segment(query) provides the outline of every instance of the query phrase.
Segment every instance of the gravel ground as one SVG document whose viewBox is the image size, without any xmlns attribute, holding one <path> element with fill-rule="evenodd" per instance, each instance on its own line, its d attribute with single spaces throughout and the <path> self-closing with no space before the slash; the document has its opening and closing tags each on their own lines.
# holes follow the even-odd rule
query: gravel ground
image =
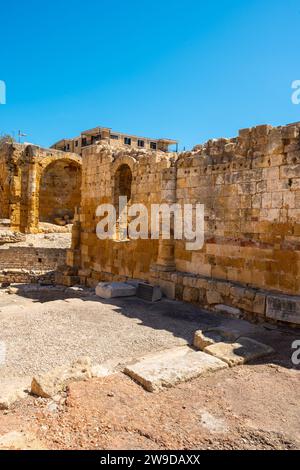
<svg viewBox="0 0 300 470">
<path fill-rule="evenodd" d="M 4 342 L 6 347 L 6 363 L 0 366 L 0 377 L 15 377 L 39 373 L 60 365 L 68 364 L 81 356 L 89 356 L 95 364 L 111 360 L 124 364 L 131 359 L 153 352 L 192 342 L 194 332 L 199 328 L 235 322 L 222 316 L 202 311 L 192 305 L 179 302 L 164 300 L 155 304 L 145 302 L 134 297 L 109 301 L 104 301 L 91 294 L 91 290 L 78 292 L 72 289 L 30 286 L 20 286 L 19 293 L 11 295 L 0 289 L 0 341 Z M 252 329 L 253 337 L 273 346 L 290 358 L 290 344 L 297 333 L 292 330 L 285 332 L 278 330 L 268 331 L 264 328 L 242 322 Z"/>
<path fill-rule="evenodd" d="M 21 247 L 21 246 L 25 247 L 31 246 L 43 248 L 57 248 L 66 249 L 70 248 L 71 244 L 71 233 L 52 233 L 46 234 L 40 233 L 42 234 L 26 234 L 26 241 L 12 244 L 9 246 L 17 246 Z M 10 245 L 6 245 L 7 247 Z"/>
<path fill-rule="evenodd" d="M 192 340 L 193 333 L 201 324 L 198 312 L 193 312 L 193 308 L 186 306 L 187 319 L 183 318 L 184 314 L 175 302 L 164 301 L 157 305 L 148 304 L 137 299 L 128 299 L 111 303 L 107 301 L 99 301 L 97 297 L 76 298 L 55 289 L 41 289 L 40 291 L 25 292 L 33 298 L 16 295 L 9 295 L 5 293 L 0 296 L 0 321 L 1 327 L 0 340 L 6 344 L 6 363 L 0 367 L 0 376 L 9 377 L 28 375 L 48 370 L 58 365 L 67 364 L 81 356 L 90 356 L 93 362 L 97 364 L 112 359 L 122 362 L 132 357 L 182 344 Z"/>
<path fill-rule="evenodd" d="M 71 384 L 68 392 L 55 401 L 31 396 L 19 401 L 8 411 L 0 411 L 0 448 L 97 449 L 300 449 L 299 404 L 299 372 L 291 363 L 291 344 L 299 335 L 299 331 L 270 325 L 258 326 L 203 311 L 189 304 L 164 300 L 155 304 L 147 303 L 135 298 L 119 299 L 115 301 L 101 301 L 89 291 L 31 286 L 19 286 L 18 294 L 9 294 L 0 288 L 0 340 L 5 343 L 7 350 L 5 365 L 0 366 L 0 384 L 10 379 L 17 380 L 70 362 L 82 355 L 89 355 L 95 363 L 114 361 L 123 364 L 136 357 L 191 342 L 195 330 L 208 326 L 224 325 L 235 327 L 237 322 L 247 329 L 247 335 L 274 347 L 276 353 L 255 363 L 216 372 L 155 394 L 149 393 L 121 372 L 103 379 L 97 379 Z"/>
</svg>

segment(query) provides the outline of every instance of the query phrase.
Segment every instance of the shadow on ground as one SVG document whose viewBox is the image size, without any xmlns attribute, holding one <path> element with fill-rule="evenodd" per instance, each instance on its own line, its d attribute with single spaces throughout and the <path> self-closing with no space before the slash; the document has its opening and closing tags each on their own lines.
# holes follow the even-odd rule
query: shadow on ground
<svg viewBox="0 0 300 470">
<path fill-rule="evenodd" d="M 135 297 L 120 298 L 107 300 L 102 299 L 94 295 L 94 289 L 74 288 L 66 288 L 62 286 L 40 286 L 29 284 L 17 285 L 15 294 L 16 298 L 30 298 L 36 303 L 42 304 L 59 300 L 69 302 L 73 299 L 79 299 L 83 302 L 91 302 L 103 305 L 113 306 L 114 312 L 132 319 L 138 319 L 141 327 L 146 327 L 156 330 L 164 330 L 169 332 L 175 337 L 181 338 L 189 344 L 193 344 L 193 337 L 196 330 L 217 327 L 237 328 L 241 329 L 241 336 L 246 336 L 273 347 L 275 353 L 257 361 L 252 361 L 252 364 L 260 364 L 271 363 L 280 365 L 287 368 L 298 368 L 292 362 L 291 358 L 294 351 L 291 346 L 295 340 L 300 339 L 300 330 L 282 326 L 275 326 L 266 324 L 260 325 L 253 324 L 243 320 L 230 318 L 224 315 L 207 311 L 188 303 L 164 299 L 155 303 L 148 302 Z M 90 314 L 88 308 L 81 313 L 81 318 Z"/>
</svg>

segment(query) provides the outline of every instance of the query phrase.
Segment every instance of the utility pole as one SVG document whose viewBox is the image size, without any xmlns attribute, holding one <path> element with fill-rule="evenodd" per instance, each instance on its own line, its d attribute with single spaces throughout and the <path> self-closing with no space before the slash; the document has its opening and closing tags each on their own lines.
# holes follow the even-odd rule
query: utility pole
<svg viewBox="0 0 300 470">
<path fill-rule="evenodd" d="M 21 132 L 21 130 L 19 130 L 18 133 L 18 142 L 21 143 L 21 139 L 22 137 L 26 137 L 28 135 L 26 134 Z"/>
</svg>

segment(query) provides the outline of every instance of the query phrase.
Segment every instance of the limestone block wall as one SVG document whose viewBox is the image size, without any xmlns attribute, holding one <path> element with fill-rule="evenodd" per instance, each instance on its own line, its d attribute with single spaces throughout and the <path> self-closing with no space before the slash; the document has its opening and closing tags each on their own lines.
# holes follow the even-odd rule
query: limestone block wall
<svg viewBox="0 0 300 470">
<path fill-rule="evenodd" d="M 132 150 L 125 151 L 120 149 L 116 151 L 107 145 L 96 145 L 85 150 L 83 157 L 82 199 L 80 221 L 81 221 L 80 248 L 81 269 L 89 271 L 92 282 L 102 279 L 103 273 L 111 273 L 117 276 L 137 277 L 149 280 L 151 264 L 156 262 L 158 251 L 158 240 L 130 240 L 126 241 L 108 240 L 99 240 L 96 234 L 96 226 L 99 220 L 96 216 L 96 209 L 100 204 L 109 203 L 116 203 L 119 195 L 125 195 L 126 191 L 122 193 L 122 182 L 118 178 L 118 171 L 125 166 L 132 174 L 129 203 L 143 203 L 151 211 L 151 203 L 161 203 L 161 181 L 163 173 L 171 165 L 169 156 L 161 152 L 151 152 Z"/>
<path fill-rule="evenodd" d="M 46 149 L 31 145 L 13 143 L 2 145 L 0 149 L 0 187 L 1 217 L 10 218 L 11 226 L 14 230 L 26 233 L 34 233 L 39 231 L 39 220 L 52 221 L 57 216 L 66 214 L 73 215 L 75 207 L 79 205 L 81 194 L 81 157 L 75 154 Z"/>
<path fill-rule="evenodd" d="M 54 274 L 57 269 L 66 262 L 66 250 L 57 248 L 28 247 L 4 245 L 0 247 L 0 282 L 35 282 L 45 277 L 49 280 L 54 280 Z"/>
<path fill-rule="evenodd" d="M 226 311 L 234 315 L 247 315 L 300 323 L 300 124 L 274 128 L 270 126 L 262 126 L 241 130 L 237 138 L 212 140 L 198 146 L 192 151 L 178 155 L 155 152 L 115 151 L 108 146 L 96 145 L 87 149 L 83 156 L 83 174 L 81 216 L 67 261 L 76 280 L 93 285 L 100 280 L 135 278 L 144 279 L 160 285 L 169 297 L 194 302 L 206 307 Z M 99 241 L 96 235 L 96 207 L 103 202 L 115 202 L 117 174 L 121 165 L 128 165 L 132 172 L 131 201 L 144 203 L 150 208 L 151 203 L 202 203 L 205 208 L 205 242 L 202 250 L 188 251 L 185 245 L 186 240 L 129 240 L 121 242 L 116 240 Z"/>
<path fill-rule="evenodd" d="M 299 126 L 293 126 L 274 128 L 270 126 L 259 126 L 255 128 L 242 130 L 238 138 L 229 140 L 221 139 L 197 147 L 192 153 L 180 155 L 177 164 L 177 201 L 181 203 L 199 201 L 205 205 L 205 244 L 202 250 L 195 252 L 187 252 L 182 241 L 175 241 L 176 270 L 250 285 L 255 287 L 292 294 L 300 294 L 300 149 Z"/>
<path fill-rule="evenodd" d="M 55 270 L 60 265 L 65 264 L 66 253 L 66 249 L 53 248 L 31 247 L 23 247 L 5 246 L 5 248 L 0 246 L 0 270 L 11 269 L 20 269 L 42 271 L 48 271 Z"/>
<path fill-rule="evenodd" d="M 80 206 L 81 192 L 81 168 L 78 166 L 65 160 L 60 160 L 51 164 L 45 169 L 40 181 L 39 212 L 39 220 L 45 222 L 54 222 L 56 218 L 60 218 L 66 216 L 73 220 L 75 208 Z"/>
</svg>

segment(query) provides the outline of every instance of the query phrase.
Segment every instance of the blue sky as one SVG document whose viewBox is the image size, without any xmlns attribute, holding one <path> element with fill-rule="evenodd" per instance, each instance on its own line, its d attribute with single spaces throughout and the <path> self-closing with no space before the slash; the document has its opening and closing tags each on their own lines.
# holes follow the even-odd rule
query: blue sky
<svg viewBox="0 0 300 470">
<path fill-rule="evenodd" d="M 291 103 L 291 82 L 300 78 L 300 3 L 295 0 L 228 0 L 220 1 L 184 0 L 115 0 L 111 2 L 99 0 L 54 0 L 46 2 L 27 0 L 1 3 L 1 49 L 0 80 L 5 80 L 7 87 L 7 105 L 0 105 L 0 133 L 22 130 L 28 134 L 27 140 L 47 147 L 60 138 L 75 136 L 83 130 L 99 125 L 111 127 L 115 130 L 152 137 L 166 137 L 178 139 L 181 147 L 189 148 L 210 138 L 235 136 L 239 128 L 265 123 L 279 125 L 300 120 L 300 107 Z"/>
</svg>

